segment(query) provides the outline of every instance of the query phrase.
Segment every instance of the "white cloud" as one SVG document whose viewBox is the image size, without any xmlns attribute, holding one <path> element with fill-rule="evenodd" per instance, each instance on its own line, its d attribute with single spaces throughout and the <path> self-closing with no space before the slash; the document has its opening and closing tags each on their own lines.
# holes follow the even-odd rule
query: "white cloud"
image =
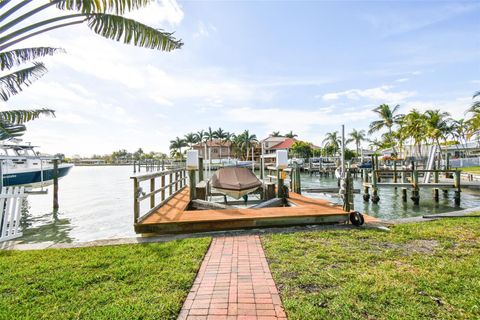
<svg viewBox="0 0 480 320">
<path fill-rule="evenodd" d="M 402 83 L 400 82 L 405 82 L 409 81 L 409 78 L 401 78 L 394 81 L 398 82 Z"/>
<path fill-rule="evenodd" d="M 198 24 L 197 30 L 193 35 L 195 38 L 206 37 L 210 36 L 211 33 L 216 32 L 216 27 L 209 23 L 207 24 L 202 21 L 199 21 Z"/>
<path fill-rule="evenodd" d="M 407 98 L 414 96 L 416 92 L 410 91 L 403 91 L 395 92 L 391 90 L 393 86 L 384 85 L 379 87 L 366 89 L 363 90 L 359 89 L 352 89 L 344 91 L 324 94 L 322 97 L 323 100 L 328 101 L 337 100 L 344 97 L 350 100 L 358 100 L 362 98 L 377 101 L 384 101 L 385 103 L 392 102 L 399 103 Z"/>
<path fill-rule="evenodd" d="M 167 23 L 172 26 L 180 24 L 184 17 L 184 13 L 181 7 L 176 0 L 158 0 L 145 7 L 135 11 L 129 12 L 126 16 L 146 24 L 158 27 L 163 24 Z"/>
</svg>

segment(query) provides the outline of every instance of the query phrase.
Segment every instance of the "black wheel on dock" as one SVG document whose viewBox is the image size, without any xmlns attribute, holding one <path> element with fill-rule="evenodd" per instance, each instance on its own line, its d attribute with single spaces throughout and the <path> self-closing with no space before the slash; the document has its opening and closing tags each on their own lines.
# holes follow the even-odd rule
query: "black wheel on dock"
<svg viewBox="0 0 480 320">
<path fill-rule="evenodd" d="M 360 226 L 364 224 L 364 218 L 362 214 L 356 211 L 350 213 L 350 221 L 353 225 L 358 226 Z"/>
</svg>

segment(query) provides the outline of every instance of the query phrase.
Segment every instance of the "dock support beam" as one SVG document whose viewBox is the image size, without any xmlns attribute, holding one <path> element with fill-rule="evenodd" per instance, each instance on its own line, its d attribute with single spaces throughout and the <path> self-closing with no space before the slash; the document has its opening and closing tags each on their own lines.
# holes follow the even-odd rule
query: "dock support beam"
<svg viewBox="0 0 480 320">
<path fill-rule="evenodd" d="M 277 197 L 280 198 L 285 198 L 284 187 L 283 170 L 279 169 L 277 172 Z"/>
<path fill-rule="evenodd" d="M 363 198 L 365 202 L 368 202 L 370 199 L 369 188 L 366 184 L 368 183 L 368 173 L 367 169 L 363 169 L 362 171 L 362 175 L 364 183 L 364 191 Z"/>
<path fill-rule="evenodd" d="M 455 188 L 456 188 L 454 197 L 455 205 L 460 205 L 461 192 L 460 181 L 461 176 L 460 173 L 462 173 L 458 170 L 456 170 L 455 173 Z"/>
<path fill-rule="evenodd" d="M 54 159 L 53 162 L 54 167 L 53 168 L 53 209 L 54 211 L 58 210 L 59 206 L 58 201 L 58 178 L 59 174 L 58 169 L 58 159 Z"/>
<path fill-rule="evenodd" d="M 200 156 L 198 160 L 199 162 L 199 175 L 198 173 L 199 178 L 199 182 L 204 180 L 204 171 L 203 158 L 201 157 Z"/>
<path fill-rule="evenodd" d="M 419 205 L 420 195 L 419 196 L 418 177 L 418 171 L 414 170 L 412 173 L 412 182 L 413 184 L 412 195 L 411 199 L 415 205 Z"/>
<path fill-rule="evenodd" d="M 435 202 L 439 202 L 439 190 L 438 188 L 434 188 L 433 190 L 433 194 L 434 200 Z M 438 183 L 439 181 L 439 173 L 440 172 L 436 171 L 434 173 L 434 183 Z"/>
<path fill-rule="evenodd" d="M 376 169 L 372 170 L 372 178 L 371 176 L 372 182 L 372 201 L 375 205 L 376 204 L 380 201 L 380 199 L 378 195 L 378 190 L 377 181 L 378 177 Z"/>
<path fill-rule="evenodd" d="M 407 197 L 408 199 L 407 194 L 407 188 L 402 188 L 402 200 L 403 202 L 407 202 Z"/>
<path fill-rule="evenodd" d="M 196 174 L 195 170 L 190 170 L 188 171 L 189 177 L 189 184 L 190 200 L 192 200 L 196 199 Z"/>
</svg>

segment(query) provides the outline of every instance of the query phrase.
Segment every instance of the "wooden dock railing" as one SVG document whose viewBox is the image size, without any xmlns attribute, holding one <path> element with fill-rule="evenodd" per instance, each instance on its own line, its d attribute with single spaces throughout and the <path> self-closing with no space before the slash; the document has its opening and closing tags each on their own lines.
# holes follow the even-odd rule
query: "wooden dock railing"
<svg viewBox="0 0 480 320">
<path fill-rule="evenodd" d="M 371 199 L 373 203 L 378 203 L 380 199 L 378 194 L 378 190 L 380 186 L 395 187 L 402 187 L 402 199 L 405 203 L 407 200 L 407 188 L 411 188 L 412 194 L 411 200 L 417 205 L 419 204 L 420 195 L 419 193 L 420 187 L 434 189 L 433 195 L 436 202 L 439 202 L 439 191 L 441 188 L 446 196 L 448 193 L 448 189 L 454 189 L 455 193 L 454 198 L 456 206 L 460 204 L 461 188 L 461 170 L 446 170 L 442 169 L 424 170 L 398 170 L 394 170 L 388 170 L 374 169 L 372 170 L 364 169 L 363 174 L 364 180 L 363 184 L 364 188 L 364 200 L 368 202 L 370 198 L 369 189 L 372 188 L 372 194 Z M 452 174 L 454 178 L 452 182 L 449 181 L 439 182 L 439 174 Z M 392 174 L 393 181 L 385 182 L 381 182 L 380 177 L 381 173 L 388 173 Z M 430 183 L 430 177 L 428 177 L 428 181 L 419 182 L 419 178 L 420 174 L 427 175 L 433 174 L 433 181 Z"/>
<path fill-rule="evenodd" d="M 141 221 L 150 214 L 158 209 L 186 186 L 187 177 L 185 168 L 179 168 L 175 169 L 133 176 L 131 178 L 134 183 L 133 189 L 134 195 L 134 200 L 133 204 L 134 208 L 134 223 L 137 223 Z M 149 200 L 147 204 L 144 200 Z M 145 190 L 149 190 L 149 192 L 143 191 Z"/>
</svg>

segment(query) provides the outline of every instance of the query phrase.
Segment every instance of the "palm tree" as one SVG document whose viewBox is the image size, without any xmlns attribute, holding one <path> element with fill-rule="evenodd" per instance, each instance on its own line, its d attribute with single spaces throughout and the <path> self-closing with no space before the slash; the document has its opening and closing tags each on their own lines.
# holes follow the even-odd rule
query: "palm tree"
<svg viewBox="0 0 480 320">
<path fill-rule="evenodd" d="M 370 125 L 369 130 L 369 134 L 382 130 L 383 128 L 387 128 L 390 135 L 392 134 L 392 127 L 397 124 L 401 116 L 402 115 L 395 114 L 399 108 L 399 104 L 392 108 L 388 104 L 383 104 L 373 109 L 373 112 L 377 113 L 380 118 L 380 120 L 373 121 Z M 393 153 L 396 154 L 395 145 L 393 147 Z"/>
<path fill-rule="evenodd" d="M 480 138 L 480 99 L 479 99 L 473 103 L 471 107 L 467 110 L 467 113 L 471 113 L 473 115 L 466 122 L 466 123 L 468 127 L 468 139 L 476 135 Z M 473 95 L 473 99 L 480 97 L 480 90 Z"/>
<path fill-rule="evenodd" d="M 23 135 L 26 130 L 25 123 L 34 120 L 38 118 L 42 115 L 51 116 L 55 117 L 55 113 L 53 110 L 44 108 L 46 109 L 22 110 L 14 110 L 4 111 L 0 112 L 0 140 L 4 140 L 16 137 Z"/>
<path fill-rule="evenodd" d="M 296 137 L 298 137 L 298 135 L 293 133 L 292 129 L 289 133 L 285 134 L 285 137 L 289 138 L 293 138 L 292 139 Z"/>
<path fill-rule="evenodd" d="M 43 76 L 47 71 L 45 65 L 36 59 L 64 51 L 63 49 L 47 47 L 18 48 L 18 44 L 30 38 L 56 29 L 78 24 L 85 24 L 96 33 L 107 38 L 142 47 L 166 51 L 180 48 L 183 44 L 180 40 L 176 40 L 171 34 L 158 29 L 147 26 L 134 20 L 122 17 L 124 13 L 147 5 L 150 1 L 142 0 L 125 0 L 109 1 L 87 0 L 52 0 L 40 5 L 33 1 L 18 1 L 2 0 L 0 6 L 0 99 L 6 101 L 13 95 L 18 94 L 26 86 L 31 85 L 33 81 Z M 37 118 L 41 114 L 54 115 L 53 111 L 49 109 L 40 109 L 36 110 L 15 110 L 14 114 L 1 115 L 0 136 L 9 138 L 21 134 L 25 129 L 23 123 Z M 50 11 L 52 6 L 69 13 L 52 15 Z M 10 122 L 5 122 L 5 119 L 10 116 Z M 23 67 L 25 63 L 31 64 Z"/>
<path fill-rule="evenodd" d="M 354 142 L 355 143 L 357 156 L 360 154 L 360 146 L 361 142 L 366 140 L 366 135 L 365 130 L 362 130 L 358 131 L 355 129 L 353 129 L 352 132 L 349 133 L 350 138 L 348 139 L 347 139 L 346 143 Z"/>
<path fill-rule="evenodd" d="M 210 147 L 207 142 L 207 151 L 208 153 L 208 149 L 211 147 L 213 139 L 217 138 L 216 137 L 216 135 L 215 131 L 212 130 L 211 127 L 208 127 L 208 129 L 204 134 L 204 136 L 205 142 L 209 141 L 210 143 Z M 209 161 L 211 167 L 212 160 L 210 156 L 209 155 Z"/>
<path fill-rule="evenodd" d="M 400 128 L 401 134 L 404 139 L 413 139 L 413 147 L 417 146 L 418 150 L 418 154 L 421 158 L 422 154 L 421 143 L 427 139 L 426 125 L 425 120 L 425 115 L 421 113 L 416 109 L 412 109 L 411 111 L 402 118 L 402 127 Z"/>
<path fill-rule="evenodd" d="M 281 135 L 279 131 L 274 131 L 269 135 L 272 137 L 280 137 Z"/>
<path fill-rule="evenodd" d="M 193 145 L 194 144 L 198 142 L 196 134 L 193 133 L 189 133 L 185 135 L 184 140 L 189 146 L 190 148 L 191 149 Z"/>
<path fill-rule="evenodd" d="M 424 114 L 426 125 L 427 135 L 438 147 L 441 154 L 441 150 L 440 139 L 446 141 L 450 128 L 451 128 L 449 124 L 450 119 L 448 117 L 451 115 L 447 112 L 442 112 L 438 110 L 427 110 Z"/>
<path fill-rule="evenodd" d="M 220 149 L 219 156 L 221 160 L 222 156 L 222 152 L 223 144 L 225 142 L 225 138 L 228 136 L 228 132 L 224 131 L 222 128 L 218 128 L 214 133 L 216 138 L 219 139 Z"/>
<path fill-rule="evenodd" d="M 335 132 L 331 132 L 327 133 L 325 139 L 321 142 L 324 143 L 324 148 L 332 148 L 333 152 L 333 155 L 337 154 L 338 151 L 342 142 L 341 141 L 340 137 L 337 135 L 339 134 L 338 131 L 333 131 Z"/>
<path fill-rule="evenodd" d="M 227 134 L 225 138 L 225 142 L 230 142 L 230 145 L 228 149 L 228 158 L 230 158 L 230 154 L 232 147 L 234 140 L 235 142 L 236 135 L 233 133 L 227 132 Z"/>
<path fill-rule="evenodd" d="M 258 142 L 258 140 L 255 134 L 251 134 L 250 135 L 249 130 L 245 130 L 239 137 L 240 141 L 240 144 L 241 148 L 245 148 L 246 150 L 246 160 L 250 159 L 249 158 L 249 150 L 252 145 L 256 142 Z"/>
<path fill-rule="evenodd" d="M 476 114 L 480 113 L 480 99 L 477 99 L 479 100 L 473 102 L 472 106 L 466 111 Z M 480 98 L 480 91 L 477 91 L 472 97 L 473 99 Z"/>
<path fill-rule="evenodd" d="M 185 140 L 178 137 L 176 137 L 175 140 L 171 140 L 170 143 L 170 149 L 175 152 L 174 153 L 175 155 L 179 155 L 182 156 L 182 148 L 188 146 Z"/>
</svg>

